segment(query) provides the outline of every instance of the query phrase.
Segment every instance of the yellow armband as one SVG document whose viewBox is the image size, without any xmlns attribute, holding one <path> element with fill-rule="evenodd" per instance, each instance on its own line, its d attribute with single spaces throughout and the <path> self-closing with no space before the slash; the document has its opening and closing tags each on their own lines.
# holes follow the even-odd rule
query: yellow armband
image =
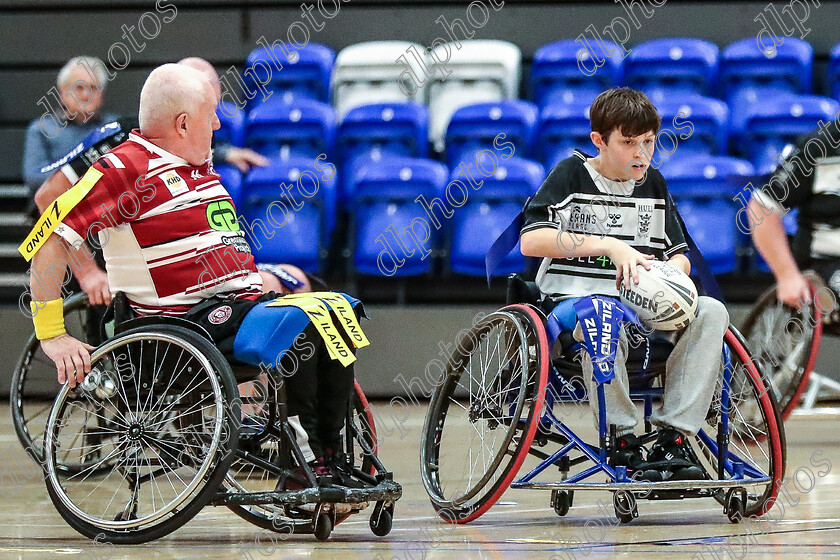
<svg viewBox="0 0 840 560">
<path fill-rule="evenodd" d="M 63 300 L 60 298 L 43 302 L 30 301 L 30 306 L 33 316 L 36 337 L 39 341 L 55 337 L 60 335 L 66 333 L 63 314 Z"/>
</svg>

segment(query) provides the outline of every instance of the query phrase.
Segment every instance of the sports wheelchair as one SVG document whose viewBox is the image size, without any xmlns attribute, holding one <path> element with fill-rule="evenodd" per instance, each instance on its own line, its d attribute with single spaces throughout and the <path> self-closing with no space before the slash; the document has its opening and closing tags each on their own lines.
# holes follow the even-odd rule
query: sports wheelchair
<svg viewBox="0 0 840 560">
<path fill-rule="evenodd" d="M 377 457 L 378 440 L 369 404 L 357 381 L 342 432 L 342 446 L 334 461 L 342 484 L 321 485 L 303 456 L 294 428 L 287 419 L 282 376 L 273 368 L 268 372 L 229 363 L 200 326 L 178 318 L 130 318 L 125 298 L 118 293 L 109 326 L 100 328 L 101 343 L 91 355 L 92 371 L 78 387 L 61 386 L 50 409 L 43 434 L 30 430 L 36 417 L 25 392 L 34 366 L 50 371 L 37 340 L 29 342 L 15 372 L 12 402 L 15 429 L 28 452 L 43 468 L 48 493 L 59 513 L 72 527 L 85 536 L 120 544 L 142 543 L 165 536 L 189 521 L 206 505 L 225 506 L 244 519 L 264 529 L 286 534 L 312 534 L 325 541 L 336 525 L 375 502 L 369 526 L 378 537 L 390 533 L 395 505 L 403 491 Z M 86 298 L 80 294 L 65 301 L 68 330 L 77 335 L 79 324 L 91 319 Z"/>
<path fill-rule="evenodd" d="M 761 295 L 745 320 L 742 329 L 757 364 L 770 381 L 784 420 L 788 417 L 802 400 L 806 408 L 812 407 L 823 385 L 840 393 L 840 384 L 813 372 L 823 333 L 840 336 L 840 313 L 834 293 L 825 284 L 818 274 L 807 270 L 803 275 L 810 287 L 812 302 L 796 308 L 780 303 L 777 298 L 777 286 L 772 286 Z"/>
<path fill-rule="evenodd" d="M 593 444 L 583 439 L 593 432 L 585 382 L 570 332 L 562 332 L 556 341 L 549 338 L 546 327 L 547 313 L 539 308 L 537 286 L 514 275 L 508 279 L 508 302 L 517 301 L 483 318 L 458 342 L 430 402 L 421 442 L 421 476 L 437 514 L 448 522 L 467 523 L 487 512 L 508 487 L 551 490 L 551 506 L 560 517 L 568 514 L 577 490 L 612 491 L 615 516 L 624 524 L 638 516 L 637 500 L 711 497 L 721 503 L 729 520 L 735 523 L 745 516 L 760 516 L 772 508 L 785 472 L 785 442 L 783 428 L 774 396 L 751 358 L 740 334 L 730 325 L 723 342 L 721 374 L 703 427 L 691 442 L 693 452 L 705 471 L 705 480 L 648 482 L 631 480 L 624 467 L 611 467 L 615 444 L 615 427 L 605 423 L 603 390 L 599 387 L 600 424 Z M 654 402 L 662 399 L 665 359 L 673 345 L 666 340 L 652 340 L 629 350 L 628 367 L 632 399 L 643 402 L 646 433 L 640 438 L 646 443 L 658 436 L 649 423 Z M 529 455 L 539 460 L 520 479 L 516 475 Z"/>
</svg>

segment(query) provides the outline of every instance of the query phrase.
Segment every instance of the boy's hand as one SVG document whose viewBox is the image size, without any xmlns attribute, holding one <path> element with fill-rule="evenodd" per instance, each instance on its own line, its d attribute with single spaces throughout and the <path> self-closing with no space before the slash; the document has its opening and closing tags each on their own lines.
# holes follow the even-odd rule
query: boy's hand
<svg viewBox="0 0 840 560">
<path fill-rule="evenodd" d="M 623 241 L 614 238 L 610 238 L 611 243 L 606 254 L 610 257 L 616 268 L 616 289 L 619 289 L 623 280 L 626 289 L 629 290 L 631 286 L 630 280 L 632 279 L 635 284 L 639 284 L 637 265 L 641 264 L 646 270 L 650 270 L 650 265 L 648 261 L 655 259 L 654 255 L 647 254 L 643 254 L 633 248 Z"/>
</svg>

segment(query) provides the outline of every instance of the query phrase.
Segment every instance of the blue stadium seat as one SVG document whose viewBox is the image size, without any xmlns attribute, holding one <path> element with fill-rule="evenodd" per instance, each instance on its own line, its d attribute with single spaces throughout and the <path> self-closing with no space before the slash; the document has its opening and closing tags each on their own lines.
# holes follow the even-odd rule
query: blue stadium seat
<svg viewBox="0 0 840 560">
<path fill-rule="evenodd" d="M 729 111 L 725 103 L 717 99 L 690 95 L 684 98 L 672 97 L 656 105 L 662 120 L 661 131 L 668 130 L 672 133 L 659 132 L 653 162 L 667 159 L 670 165 L 675 161 L 686 157 L 722 153 L 726 153 L 727 149 Z M 673 143 L 676 138 L 676 147 Z"/>
<path fill-rule="evenodd" d="M 644 91 L 655 104 L 668 100 L 673 96 L 683 96 L 692 94 L 703 95 L 713 91 L 717 75 L 719 50 L 717 46 L 707 41 L 693 38 L 663 38 L 642 43 L 634 47 L 624 61 L 624 84 Z"/>
<path fill-rule="evenodd" d="M 430 203 L 436 198 L 445 201 L 446 167 L 437 162 L 425 159 L 394 157 L 386 157 L 376 164 L 358 170 L 351 187 L 353 195 L 353 233 L 354 271 L 362 274 L 382 276 L 410 276 L 426 274 L 433 270 L 434 251 L 439 248 L 441 235 L 420 203 L 414 201 L 420 194 Z M 412 223 L 418 240 L 428 236 L 428 240 L 419 244 L 410 235 Z M 437 213 L 438 224 L 442 226 L 439 220 L 444 219 Z"/>
<path fill-rule="evenodd" d="M 500 235 L 520 212 L 525 201 L 537 191 L 545 176 L 544 168 L 539 163 L 515 157 L 499 162 L 494 172 L 487 176 L 472 174 L 476 182 L 482 182 L 478 190 L 467 187 L 469 196 L 465 204 L 455 210 L 450 230 L 450 269 L 454 272 L 468 275 L 481 276 L 485 275 L 485 257 L 494 240 Z M 504 275 L 515 272 L 522 272 L 525 267 L 525 258 L 520 254 L 518 244 L 495 269 L 494 275 Z M 450 182 L 458 181 L 467 186 L 469 182 L 461 169 L 455 168 L 450 177 Z M 488 163 L 482 167 L 492 169 Z"/>
<path fill-rule="evenodd" d="M 220 129 L 214 132 L 214 137 L 218 140 L 222 140 L 239 147 L 243 146 L 244 140 L 244 132 L 245 110 L 239 108 L 233 103 L 226 101 L 221 101 L 216 111 L 221 125 Z"/>
<path fill-rule="evenodd" d="M 786 37 L 783 43 L 777 47 L 771 56 L 767 56 L 760 50 L 755 37 L 750 37 L 731 44 L 724 49 L 721 58 L 718 76 L 718 84 L 729 105 L 731 113 L 730 131 L 736 138 L 741 136 L 745 123 L 746 113 L 750 106 L 776 97 L 784 93 L 811 93 L 812 83 L 813 49 L 809 43 L 794 37 Z"/>
<path fill-rule="evenodd" d="M 737 186 L 727 183 L 727 178 L 735 176 L 747 177 L 755 175 L 754 167 L 749 161 L 727 156 L 700 156 L 689 158 L 683 158 L 668 165 L 666 176 L 669 191 L 675 199 L 710 197 L 725 198 L 732 200 L 739 190 Z"/>
<path fill-rule="evenodd" d="M 712 272 L 716 274 L 734 272 L 737 266 L 736 251 L 738 236 L 735 220 L 737 208 L 731 200 L 721 199 L 682 199 L 677 202 L 678 209 L 689 232 L 702 253 Z"/>
<path fill-rule="evenodd" d="M 840 99 L 840 43 L 837 43 L 831 50 L 827 73 L 828 95 L 834 99 Z"/>
<path fill-rule="evenodd" d="M 828 123 L 840 109 L 840 105 L 837 101 L 825 97 L 809 95 L 788 95 L 766 100 L 760 104 L 751 107 L 747 113 L 744 137 L 744 148 L 748 158 L 754 165 L 758 173 L 767 173 L 772 171 L 778 163 L 775 159 L 776 155 L 781 153 L 786 145 L 794 142 L 797 136 L 815 130 L 820 120 Z"/>
<path fill-rule="evenodd" d="M 603 52 L 597 42 L 590 41 L 590 46 L 596 50 L 595 54 L 603 58 L 604 63 L 597 71 L 592 55 L 586 46 L 574 40 L 563 40 L 544 45 L 535 53 L 530 75 L 531 89 L 533 100 L 541 108 L 554 103 L 569 103 L 590 104 L 597 94 L 620 82 L 622 67 L 621 48 L 611 41 L 603 41 L 605 48 L 613 50 L 613 57 L 603 57 Z M 584 70 L 588 72 L 595 70 L 592 75 L 587 75 Z"/>
<path fill-rule="evenodd" d="M 242 226 L 253 249 L 256 262 L 284 262 L 293 264 L 309 272 L 317 272 L 321 270 L 335 223 L 336 207 L 336 175 L 317 168 L 311 158 L 293 154 L 284 160 L 273 160 L 269 166 L 253 168 L 246 177 L 241 196 L 240 214 L 244 219 Z"/>
<path fill-rule="evenodd" d="M 245 129 L 245 145 L 270 158 L 281 157 L 290 152 L 296 152 L 314 158 L 323 153 L 331 158 L 334 146 L 335 128 L 335 115 L 331 106 L 325 103 L 306 99 L 295 100 L 288 103 L 279 98 L 273 98 L 258 106 L 248 114 Z"/>
<path fill-rule="evenodd" d="M 520 157 L 530 157 L 536 130 L 538 117 L 537 107 L 529 102 L 517 100 L 502 100 L 502 101 L 470 105 L 457 109 L 450 120 L 446 134 L 446 154 L 449 165 L 453 166 L 460 162 L 465 151 L 477 148 L 493 148 L 494 140 L 501 132 L 506 136 L 498 142 L 509 142 L 514 145 L 515 153 Z"/>
<path fill-rule="evenodd" d="M 589 105 L 583 104 L 577 104 L 567 105 L 556 104 L 544 107 L 541 111 L 536 143 L 535 157 L 548 169 L 552 168 L 561 160 L 571 155 L 575 147 L 590 153 L 595 149 L 589 137 L 591 130 L 589 119 Z"/>
<path fill-rule="evenodd" d="M 242 184 L 242 175 L 236 167 L 229 165 L 224 164 L 220 165 L 214 165 L 214 169 L 220 176 L 220 180 L 222 184 L 230 194 L 236 208 L 239 209 L 241 204 Z"/>
<path fill-rule="evenodd" d="M 264 64 L 271 69 L 271 79 L 263 88 L 275 92 L 280 95 L 268 98 L 283 97 L 288 101 L 294 98 L 306 98 L 329 103 L 330 79 L 335 59 L 335 52 L 321 44 L 310 43 L 298 50 L 290 49 L 289 53 L 291 60 L 287 60 L 282 48 L 278 47 L 272 55 L 265 47 L 259 47 L 250 53 L 246 62 L 246 69 L 253 68 L 253 72 L 248 72 L 244 77 L 245 82 L 252 91 L 257 91 L 256 78 L 262 83 L 269 76 L 260 63 Z M 261 95 L 257 95 L 248 108 L 255 108 L 261 101 Z M 279 71 L 277 67 L 278 63 L 283 67 Z"/>
<path fill-rule="evenodd" d="M 340 163 L 346 162 L 348 158 L 374 148 L 379 148 L 384 154 L 413 157 L 425 157 L 428 153 L 428 112 L 425 106 L 419 103 L 408 102 L 406 103 L 381 103 L 359 106 L 348 111 L 338 129 L 336 144 L 338 159 Z"/>
</svg>

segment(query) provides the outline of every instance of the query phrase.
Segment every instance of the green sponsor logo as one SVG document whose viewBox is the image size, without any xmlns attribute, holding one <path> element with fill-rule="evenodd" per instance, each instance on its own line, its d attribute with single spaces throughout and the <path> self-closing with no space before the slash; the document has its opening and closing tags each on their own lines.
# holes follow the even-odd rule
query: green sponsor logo
<svg viewBox="0 0 840 560">
<path fill-rule="evenodd" d="M 211 202 L 207 207 L 206 213 L 208 222 L 211 228 L 218 231 L 240 231 L 234 207 L 230 201 L 223 201 Z"/>
</svg>

